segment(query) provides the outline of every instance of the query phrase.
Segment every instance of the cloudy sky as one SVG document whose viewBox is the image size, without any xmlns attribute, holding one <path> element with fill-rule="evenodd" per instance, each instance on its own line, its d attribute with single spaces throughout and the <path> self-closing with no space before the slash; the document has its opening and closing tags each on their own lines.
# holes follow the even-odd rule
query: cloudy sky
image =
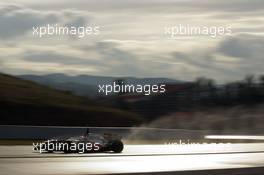
<svg viewBox="0 0 264 175">
<path fill-rule="evenodd" d="M 191 80 L 201 76 L 213 78 L 218 82 L 222 82 L 238 80 L 249 74 L 264 75 L 264 0 L 223 0 L 219 1 L 205 0 L 91 0 L 56 0 L 37 1 L 33 0 L 2 0 L 0 4 L 0 71 L 11 74 L 35 74 L 64 73 L 72 75 L 82 74 L 120 76 L 155 77 L 165 77 L 183 80 Z M 76 26 L 83 26 L 96 25 L 100 27 L 100 35 L 94 36 L 88 36 L 80 39 L 68 36 L 53 36 L 41 38 L 32 35 L 32 26 L 43 26 L 48 24 L 70 24 Z M 213 38 L 209 36 L 194 36 L 171 39 L 164 35 L 164 26 L 175 26 L 180 24 L 195 26 L 231 26 L 232 34 Z"/>
</svg>

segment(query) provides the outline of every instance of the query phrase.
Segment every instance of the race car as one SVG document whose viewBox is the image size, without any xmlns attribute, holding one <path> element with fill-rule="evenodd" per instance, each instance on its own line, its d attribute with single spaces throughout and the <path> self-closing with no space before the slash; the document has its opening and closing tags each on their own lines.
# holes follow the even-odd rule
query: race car
<svg viewBox="0 0 264 175">
<path fill-rule="evenodd" d="M 123 151 L 124 145 L 120 138 L 116 135 L 110 134 L 102 134 L 90 133 L 89 133 L 88 129 L 85 134 L 81 136 L 67 137 L 63 137 L 50 139 L 43 142 L 33 149 L 40 152 L 47 152 L 51 153 L 54 152 L 75 153 L 81 153 L 102 152 L 110 152 L 119 153 Z"/>
</svg>

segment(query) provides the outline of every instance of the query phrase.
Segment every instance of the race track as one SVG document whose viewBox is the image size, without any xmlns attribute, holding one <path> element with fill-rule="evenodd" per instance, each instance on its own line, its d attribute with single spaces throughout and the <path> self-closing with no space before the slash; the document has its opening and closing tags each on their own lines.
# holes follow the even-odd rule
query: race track
<svg viewBox="0 0 264 175">
<path fill-rule="evenodd" d="M 253 143 L 251 144 L 227 144 L 213 145 L 209 144 L 191 145 L 126 145 L 122 154 L 107 153 L 85 154 L 62 154 L 58 153 L 48 154 L 49 153 L 42 154 L 32 151 L 32 146 L 0 146 L 0 166 L 1 174 L 6 175 L 16 174 L 20 175 L 37 174 L 72 174 L 99 174 L 122 173 L 133 173 L 156 172 L 169 172 L 195 170 L 226 169 L 241 168 L 260 167 L 264 166 L 264 143 Z"/>
</svg>

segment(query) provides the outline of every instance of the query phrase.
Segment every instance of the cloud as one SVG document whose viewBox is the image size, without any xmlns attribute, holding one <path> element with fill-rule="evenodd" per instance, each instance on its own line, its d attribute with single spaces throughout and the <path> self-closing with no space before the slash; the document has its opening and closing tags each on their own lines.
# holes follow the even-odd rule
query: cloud
<svg viewBox="0 0 264 175">
<path fill-rule="evenodd" d="M 129 0 L 123 1 L 125 0 L 91 0 L 87 1 L 79 0 L 75 0 L 74 2 L 70 0 L 60 0 L 52 2 L 47 1 L 46 5 L 55 6 L 62 6 L 71 7 L 73 6 L 79 8 L 85 9 L 106 10 L 118 10 L 122 9 L 129 10 L 134 10 L 132 11 L 139 10 L 151 11 L 164 10 L 166 13 L 166 8 L 170 13 L 173 9 L 174 12 L 180 11 L 181 12 L 200 11 L 204 12 L 205 10 L 212 11 L 227 11 L 234 12 L 238 11 L 242 12 L 253 11 L 262 11 L 264 3 L 262 0 L 250 0 L 252 1 L 244 0 L 224 0 L 220 1 L 198 0 L 200 1 L 194 0 L 140 0 L 142 1 Z M 31 4 L 35 4 L 34 0 Z"/>
<path fill-rule="evenodd" d="M 237 70 L 241 75 L 254 74 L 263 74 L 264 66 L 263 62 L 264 60 L 263 52 L 264 44 L 264 37 L 262 36 L 250 35 L 239 35 L 228 39 L 221 42 L 217 50 L 220 53 L 227 57 L 236 57 L 240 58 L 240 60 L 237 65 Z"/>
<path fill-rule="evenodd" d="M 263 53 L 264 43 L 264 37 L 251 35 L 239 35 L 227 39 L 220 43 L 218 50 L 218 51 L 227 56 L 244 58 L 247 59 L 260 59 L 258 58 L 264 59 Z"/>
<path fill-rule="evenodd" d="M 0 8 L 0 15 L 1 13 L 0 20 L 0 38 L 5 39 L 12 37 L 16 37 L 24 34 L 28 31 L 32 29 L 32 26 L 43 25 L 41 24 L 49 23 L 53 23 L 57 21 L 58 21 L 58 19 L 56 15 L 51 13 L 47 13 L 43 14 L 33 10 L 25 8 L 21 6 L 13 5 L 1 5 Z"/>
<path fill-rule="evenodd" d="M 48 11 L 34 10 L 20 5 L 0 4 L 0 39 L 8 39 L 18 37 L 24 35 L 28 32 L 32 31 L 32 26 L 42 26 L 42 25 L 58 23 L 65 25 L 70 25 L 79 26 L 85 24 L 87 20 L 82 12 L 71 10 L 64 10 L 60 12 L 54 11 Z"/>
<path fill-rule="evenodd" d="M 123 50 L 118 48 L 118 44 L 110 42 L 104 42 L 100 41 L 88 47 L 82 48 L 82 51 L 88 50 L 92 50 L 97 53 L 98 57 L 96 59 L 90 58 L 91 56 L 88 51 L 84 54 L 70 55 L 71 51 L 73 53 L 75 48 L 72 48 L 70 52 L 63 53 L 63 51 L 61 52 L 52 50 L 38 51 L 29 50 L 21 55 L 22 59 L 29 62 L 42 63 L 46 64 L 47 63 L 57 63 L 61 65 L 61 66 L 65 65 L 74 67 L 85 66 L 85 65 L 90 66 L 97 68 L 99 75 L 104 72 L 100 71 L 106 69 L 104 73 L 108 74 L 126 75 L 130 75 L 134 74 L 139 73 L 138 75 L 142 75 L 142 74 L 146 69 L 141 66 L 137 56 L 132 53 Z"/>
<path fill-rule="evenodd" d="M 71 71 L 83 73 L 87 70 L 83 67 L 89 67 L 96 74 L 105 75 L 150 77 L 165 77 L 190 80 L 200 76 L 208 76 L 222 82 L 240 79 L 246 74 L 259 73 L 263 70 L 263 27 L 264 1 L 256 0 L 226 0 L 222 1 L 192 0 L 185 1 L 179 0 L 144 0 L 140 1 L 128 0 L 105 0 L 99 1 L 95 0 L 85 1 L 81 0 L 71 1 L 65 0 L 53 1 L 49 0 L 41 3 L 27 0 L 27 6 L 0 4 L 0 39 L 5 40 L 1 43 L 3 62 L 1 66 L 8 70 L 8 65 L 16 65 L 21 61 L 24 65 L 19 67 L 25 71 L 40 70 L 48 73 L 51 69 L 47 70 L 42 65 L 51 68 L 55 71 L 66 73 Z M 49 23 L 59 23 L 65 25 L 79 26 L 88 23 L 96 22 L 100 27 L 100 35 L 71 41 L 64 37 L 32 38 L 27 35 L 31 30 L 33 25 L 45 25 Z M 164 37 L 164 26 L 173 26 L 180 24 L 189 24 L 195 26 L 232 26 L 232 36 L 213 39 L 209 37 L 191 37 L 191 39 L 169 40 Z M 23 51 L 14 55 L 12 47 L 7 45 L 9 40 Z"/>
<path fill-rule="evenodd" d="M 248 74 L 259 74 L 263 73 L 264 67 L 263 62 L 264 58 L 262 52 L 263 54 L 264 42 L 264 37 L 252 35 L 236 35 L 238 36 L 227 37 L 221 41 L 212 48 L 196 49 L 186 52 L 173 52 L 171 56 L 171 61 L 179 61 L 190 67 L 195 68 L 189 71 L 200 76 L 205 76 L 222 81 L 230 81 L 234 80 L 241 79 Z"/>
<path fill-rule="evenodd" d="M 57 53 L 53 51 L 48 51 L 36 52 L 32 51 L 25 53 L 22 57 L 22 59 L 28 61 L 32 62 L 47 63 L 57 63 L 63 65 L 73 65 L 71 66 L 78 65 L 85 65 L 83 64 L 91 65 L 89 64 L 95 65 L 93 66 L 99 65 L 99 61 L 94 60 L 87 58 L 83 58 L 75 56 L 69 56 L 71 55 Z"/>
<path fill-rule="evenodd" d="M 43 69 L 41 65 L 45 66 L 50 65 L 60 65 L 57 71 L 62 71 L 64 66 L 66 70 L 62 73 L 72 73 L 67 71 L 69 66 L 77 72 L 83 73 L 83 70 L 80 70 L 80 67 L 92 67 L 94 71 L 92 72 L 98 75 L 128 76 L 135 76 L 142 77 L 146 76 L 150 77 L 154 77 L 167 76 L 170 66 L 169 66 L 151 61 L 148 61 L 151 59 L 142 60 L 143 56 L 121 48 L 122 44 L 118 43 L 106 41 L 100 41 L 85 47 L 82 45 L 79 47 L 70 47 L 58 50 L 51 48 L 42 49 L 42 48 L 27 49 L 22 53 L 17 56 L 21 61 L 17 60 L 17 63 L 22 62 L 27 62 L 28 64 L 27 69 L 34 69 L 35 72 L 38 68 L 32 68 L 31 65 L 38 65 L 41 72 L 43 72 Z M 92 52 L 96 54 L 92 54 Z"/>
<path fill-rule="evenodd" d="M 97 52 L 101 54 L 101 58 L 106 64 L 108 68 L 105 72 L 105 74 L 108 74 L 116 76 L 126 76 L 149 77 L 153 77 L 168 76 L 169 67 L 172 67 L 162 64 L 156 63 L 155 60 L 156 60 L 153 56 L 153 54 L 145 55 L 132 51 L 126 50 L 127 49 L 122 49 L 122 43 L 118 42 L 113 42 L 106 41 L 108 42 L 99 42 L 95 45 Z"/>
</svg>

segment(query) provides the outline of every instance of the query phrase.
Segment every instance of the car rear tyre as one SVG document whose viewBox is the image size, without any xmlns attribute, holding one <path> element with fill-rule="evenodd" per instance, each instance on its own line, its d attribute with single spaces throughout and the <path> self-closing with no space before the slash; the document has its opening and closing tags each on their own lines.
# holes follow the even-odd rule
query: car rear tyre
<svg viewBox="0 0 264 175">
<path fill-rule="evenodd" d="M 124 147 L 123 143 L 122 142 L 118 140 L 115 140 L 111 142 L 111 151 L 112 151 L 116 153 L 118 153 L 122 152 L 122 151 Z"/>
</svg>

